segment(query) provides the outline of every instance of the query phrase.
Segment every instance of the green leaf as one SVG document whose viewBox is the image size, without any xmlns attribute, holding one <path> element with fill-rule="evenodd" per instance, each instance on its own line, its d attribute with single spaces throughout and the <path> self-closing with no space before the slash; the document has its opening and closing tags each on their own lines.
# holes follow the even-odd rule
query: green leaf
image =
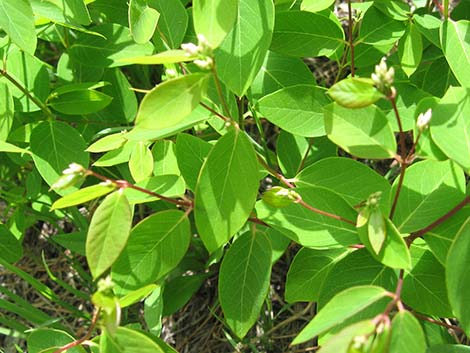
<svg viewBox="0 0 470 353">
<path fill-rule="evenodd" d="M 301 4 L 301 11 L 317 12 L 322 11 L 330 7 L 335 1 L 333 0 L 303 0 Z"/>
<path fill-rule="evenodd" d="M 127 245 L 122 252 L 118 259 L 112 267 L 112 278 L 118 287 L 116 292 L 125 293 L 134 290 L 156 281 L 161 278 L 170 271 L 178 264 L 185 254 L 188 248 L 190 239 L 190 231 L 188 218 L 183 212 L 176 210 L 169 210 L 156 213 L 146 218 L 135 226 L 132 230 Z"/>
<path fill-rule="evenodd" d="M 202 35 L 207 39 L 212 48 L 217 48 L 231 30 L 237 18 L 237 14 L 238 0 L 193 0 L 193 15 L 194 27 L 197 34 Z"/>
<path fill-rule="evenodd" d="M 448 253 L 446 265 L 446 281 L 449 299 L 452 308 L 459 321 L 459 323 L 466 333 L 470 331 L 470 312 L 468 286 L 465 285 L 468 281 L 470 277 L 467 270 L 470 247 L 470 221 L 467 220 L 457 234 Z"/>
<path fill-rule="evenodd" d="M 88 147 L 86 151 L 94 153 L 104 152 L 116 149 L 123 146 L 126 142 L 126 140 L 123 133 L 119 132 L 114 134 L 108 135 L 101 138 Z"/>
<path fill-rule="evenodd" d="M 130 32 L 128 28 L 115 23 L 113 24 L 104 24 L 90 28 L 105 37 L 91 36 L 87 34 L 81 34 L 72 46 L 68 47 L 68 52 L 73 60 L 77 61 L 84 65 L 94 67 L 113 67 L 127 65 L 121 59 L 138 56 L 149 55 L 153 52 L 153 45 L 149 43 L 141 44 L 136 44 L 132 39 Z"/>
<path fill-rule="evenodd" d="M 13 263 L 17 261 L 21 258 L 23 254 L 23 250 L 21 242 L 11 233 L 5 225 L 0 224 L 0 257 L 9 263 Z"/>
<path fill-rule="evenodd" d="M 256 206 L 258 217 L 278 231 L 302 246 L 321 249 L 330 248 L 337 248 L 359 243 L 355 226 L 340 220 L 335 219 L 309 210 L 296 203 L 292 204 L 287 207 L 281 209 L 272 207 L 268 205 L 263 201 L 259 201 Z M 337 215 L 349 220 L 355 220 L 357 215 L 356 211 L 343 199 L 333 192 L 327 189 L 319 187 L 298 187 L 295 190 L 307 204 L 318 209 L 332 214 Z"/>
<path fill-rule="evenodd" d="M 465 197 L 465 177 L 463 172 L 460 168 L 450 161 L 440 162 L 429 160 L 416 163 L 409 167 L 406 172 L 403 182 L 403 186 L 399 196 L 393 220 L 400 232 L 405 233 L 414 232 L 427 226 L 448 212 Z M 395 181 L 393 188 L 395 194 L 398 181 Z M 427 178 L 423 178 L 424 174 Z"/>
<path fill-rule="evenodd" d="M 164 285 L 163 300 L 164 306 L 162 316 L 168 316 L 174 314 L 184 306 L 198 290 L 204 282 L 204 281 L 209 275 L 207 272 L 202 274 L 181 276 L 172 279 Z"/>
<path fill-rule="evenodd" d="M 149 56 L 132 57 L 123 59 L 120 61 L 130 64 L 150 65 L 167 64 L 183 62 L 192 61 L 198 57 L 189 55 L 185 50 L 179 49 L 173 49 Z"/>
<path fill-rule="evenodd" d="M 375 102 L 384 97 L 384 95 L 375 88 L 371 80 L 367 79 L 353 77 L 342 80 L 334 85 L 328 90 L 328 94 L 334 101 L 342 106 L 349 108 L 363 108 L 375 103 Z"/>
<path fill-rule="evenodd" d="M 368 226 L 365 226 L 358 228 L 358 233 L 361 240 L 374 258 L 389 267 L 400 269 L 409 269 L 411 265 L 410 253 L 406 244 L 401 235 L 393 223 L 389 219 L 385 219 L 385 231 L 386 235 L 381 250 L 377 253 L 375 248 L 374 248 L 369 240 L 371 236 L 368 233 Z"/>
<path fill-rule="evenodd" d="M 160 335 L 162 327 L 162 323 L 161 321 L 163 309 L 162 290 L 161 286 L 157 286 L 157 287 L 146 299 L 144 303 L 144 319 L 150 333 L 156 336 Z"/>
<path fill-rule="evenodd" d="M 159 130 L 175 126 L 191 113 L 198 105 L 206 88 L 208 75 L 199 73 L 180 77 L 167 81 L 159 85 L 146 94 L 140 105 L 136 120 L 136 127 L 140 129 Z"/>
<path fill-rule="evenodd" d="M 169 174 L 180 175 L 181 173 L 178 167 L 176 152 L 176 146 L 174 142 L 170 140 L 160 140 L 154 143 L 152 150 L 153 159 L 154 163 L 153 170 L 153 174 L 157 176 Z"/>
<path fill-rule="evenodd" d="M 154 284 L 150 284 L 131 292 L 120 298 L 119 299 L 119 304 L 121 308 L 124 308 L 132 305 L 141 301 L 147 297 L 155 290 L 159 287 L 158 286 Z"/>
<path fill-rule="evenodd" d="M 456 344 L 442 344 L 438 345 L 432 346 L 427 349 L 426 353 L 469 353 L 470 351 L 470 347 L 462 345 Z"/>
<path fill-rule="evenodd" d="M 181 1 L 167 0 L 151 0 L 150 5 L 160 13 L 160 18 L 153 39 L 157 47 L 162 47 L 174 49 L 179 48 L 185 36 L 188 26 L 188 14 Z M 157 43 L 160 41 L 167 43 L 165 44 Z"/>
<path fill-rule="evenodd" d="M 394 317 L 392 321 L 390 345 L 389 353 L 425 353 L 427 348 L 423 330 L 418 320 L 408 311 L 399 311 Z"/>
<path fill-rule="evenodd" d="M 28 335 L 27 342 L 28 348 L 28 352 L 33 353 L 53 352 L 59 348 L 76 340 L 70 335 L 66 332 L 55 329 L 47 328 L 42 328 L 40 329 L 34 330 Z M 85 349 L 81 346 L 76 346 L 66 351 L 70 353 L 86 353 Z"/>
<path fill-rule="evenodd" d="M 368 239 L 373 250 L 378 255 L 383 246 L 386 239 L 387 233 L 387 227 L 385 217 L 382 213 L 382 211 L 376 208 L 371 211 L 368 222 L 367 226 L 368 230 Z"/>
<path fill-rule="evenodd" d="M 213 146 L 211 144 L 203 140 L 192 135 L 182 133 L 177 135 L 176 144 L 176 150 L 175 150 L 177 159 L 178 167 L 189 189 L 193 191 L 196 189 L 197 181 L 199 173 L 205 159 Z"/>
<path fill-rule="evenodd" d="M 30 0 L 35 15 L 44 17 L 54 22 L 67 26 L 74 29 L 85 31 L 80 25 L 88 25 L 92 22 L 89 14 L 85 3 L 83 0 L 69 0 L 65 2 L 54 0 Z M 87 32 L 91 34 L 93 32 L 89 31 Z"/>
<path fill-rule="evenodd" d="M 410 18 L 411 14 L 410 5 L 394 0 L 375 0 L 374 5 L 378 10 L 389 17 L 399 21 L 406 21 Z"/>
<path fill-rule="evenodd" d="M 398 51 L 401 67 L 407 76 L 411 76 L 416 70 L 421 61 L 423 49 L 423 46 L 421 34 L 415 25 L 411 22 L 408 26 L 405 34 L 399 42 Z"/>
<path fill-rule="evenodd" d="M 374 6 L 368 9 L 364 15 L 361 25 L 359 36 L 355 44 L 363 43 L 375 45 L 384 45 L 394 43 L 400 39 L 405 32 L 405 26 L 403 22 L 397 21 L 389 17 L 384 16 L 378 8 Z"/>
<path fill-rule="evenodd" d="M 318 351 L 318 353 L 351 353 L 350 347 L 355 337 L 362 336 L 368 336 L 375 331 L 375 323 L 371 320 L 365 320 L 353 324 L 348 326 L 330 338 L 324 343 L 322 343 L 321 347 Z"/>
<path fill-rule="evenodd" d="M 271 50 L 290 56 L 305 57 L 330 56 L 337 51 L 340 47 L 344 45 L 344 33 L 341 27 L 338 23 L 323 15 L 310 12 L 300 11 L 289 11 L 276 13 L 276 19 L 271 47 Z"/>
<path fill-rule="evenodd" d="M 313 250 L 315 249 L 302 248 L 296 255 L 288 270 L 285 288 L 285 298 L 287 302 L 303 302 L 318 301 L 323 287 L 324 282 L 330 271 L 336 263 L 345 257 L 350 251 L 346 249 Z"/>
<path fill-rule="evenodd" d="M 104 200 L 98 207 L 92 217 L 87 237 L 86 246 L 87 261 L 94 279 L 103 274 L 117 259 L 127 243 L 132 223 L 132 210 L 127 199 L 121 189 L 107 196 Z"/>
<path fill-rule="evenodd" d="M 152 154 L 148 147 L 146 143 L 142 142 L 137 142 L 130 156 L 129 162 L 129 166 L 130 172 L 133 178 L 137 183 L 151 176 L 153 171 L 154 163 Z"/>
<path fill-rule="evenodd" d="M 48 103 L 52 108 L 61 113 L 69 115 L 87 115 L 101 110 L 111 103 L 112 99 L 113 98 L 101 92 L 93 90 L 76 90 L 68 93 L 53 95 L 48 99 Z"/>
<path fill-rule="evenodd" d="M 117 327 L 116 332 L 112 335 L 104 331 L 100 338 L 100 352 L 103 353 L 166 353 L 164 348 L 154 340 L 142 332 L 123 327 Z M 161 345 L 166 345 L 163 341 Z"/>
<path fill-rule="evenodd" d="M 456 162 L 463 167 L 465 171 L 470 171 L 470 144 L 466 143 L 470 133 L 470 121 L 464 118 L 470 114 L 470 89 L 459 87 L 450 87 L 433 111 L 431 125 L 430 129 L 432 138 L 436 144 L 448 157 Z"/>
<path fill-rule="evenodd" d="M 58 209 L 74 206 L 85 203 L 105 195 L 116 189 L 115 186 L 111 184 L 99 184 L 91 186 L 79 190 L 65 196 L 54 202 L 51 207 L 51 211 Z"/>
<path fill-rule="evenodd" d="M 229 249 L 222 262 L 220 270 L 218 290 L 220 302 L 227 324 L 239 338 L 243 338 L 256 321 L 269 288 L 271 269 L 271 246 L 269 240 L 263 232 L 247 232 L 238 238 Z"/>
<path fill-rule="evenodd" d="M 289 178 L 294 177 L 302 166 L 305 156 L 309 151 L 310 142 L 306 138 L 291 134 L 281 129 L 276 142 L 276 147 L 278 163 L 284 175 Z"/>
<path fill-rule="evenodd" d="M 443 317 L 452 317 L 453 315 L 448 299 L 448 295 L 445 282 L 445 270 L 432 253 L 423 247 L 412 245 L 410 249 L 412 258 L 412 267 L 410 271 L 405 270 L 402 294 L 402 298 L 404 303 L 414 308 L 415 310 L 425 314 Z"/>
<path fill-rule="evenodd" d="M 220 78 L 230 90 L 239 96 L 243 96 L 246 92 L 260 69 L 267 53 L 271 40 L 274 23 L 274 6 L 272 0 L 261 0 L 254 3 L 250 0 L 239 0 L 237 19 L 234 26 L 215 52 L 216 69 Z"/>
<path fill-rule="evenodd" d="M 89 154 L 85 152 L 86 144 L 79 132 L 68 124 L 56 121 L 44 121 L 35 127 L 31 133 L 30 144 L 34 162 L 39 172 L 48 185 L 53 185 L 62 174 L 62 173 L 72 162 L 77 163 L 87 169 L 89 161 Z M 68 190 L 76 190 L 75 186 Z"/>
<path fill-rule="evenodd" d="M 113 166 L 119 164 L 128 162 L 134 147 L 137 142 L 127 140 L 122 146 L 118 148 L 105 153 L 95 162 L 94 161 L 93 165 L 99 167 Z"/>
<path fill-rule="evenodd" d="M 133 38 L 136 43 L 143 44 L 149 41 L 153 35 L 157 25 L 160 15 L 158 11 L 148 5 L 148 0 L 131 0 L 129 6 L 129 26 L 131 34 Z"/>
<path fill-rule="evenodd" d="M 325 135 L 323 123 L 323 113 L 322 108 L 330 102 L 325 95 L 325 91 L 320 87 L 309 85 L 297 85 L 284 88 L 261 98 L 258 103 L 258 107 L 261 114 L 272 123 L 289 132 L 301 136 L 312 137 Z"/>
<path fill-rule="evenodd" d="M 17 46 L 29 54 L 33 55 L 36 49 L 37 41 L 33 12 L 30 4 L 28 0 L 2 0 L 0 3 L 0 26 Z"/>
<path fill-rule="evenodd" d="M 370 106 L 361 109 L 353 110 L 342 107 L 335 103 L 325 106 L 324 114 L 325 124 L 325 129 L 329 139 L 351 154 L 359 158 L 378 159 L 394 158 L 396 151 L 396 144 L 395 137 L 388 121 L 382 111 L 375 106 Z"/>
<path fill-rule="evenodd" d="M 442 21 L 439 18 L 429 14 L 420 15 L 415 13 L 413 16 L 413 20 L 416 27 L 426 39 L 427 39 L 438 48 L 441 46 L 440 41 L 440 34 L 439 34 Z"/>
<path fill-rule="evenodd" d="M 286 87 L 297 85 L 315 85 L 315 79 L 307 65 L 299 58 L 290 57 L 272 51 L 268 51 L 260 71 L 254 79 L 248 92 L 249 97 L 253 100 L 257 99 Z"/>
<path fill-rule="evenodd" d="M 219 139 L 212 149 L 201 170 L 195 192 L 195 207 L 194 211 L 196 224 L 200 236 L 209 252 L 213 252 L 223 245 L 243 226 L 253 210 L 258 190 L 258 165 L 254 149 L 244 133 L 237 129 L 233 129 Z"/>
<path fill-rule="evenodd" d="M 359 286 L 350 288 L 339 293 L 329 301 L 296 337 L 291 344 L 300 344 L 335 327 L 340 324 L 345 320 L 360 312 L 375 303 L 379 300 L 387 296 L 388 292 L 383 288 L 375 286 Z"/>
<path fill-rule="evenodd" d="M 0 85 L 0 141 L 6 141 L 10 132 L 13 123 L 14 113 L 14 104 L 12 95 L 10 90 L 7 84 L 1 82 Z"/>
<path fill-rule="evenodd" d="M 22 153 L 31 154 L 31 152 L 27 150 L 20 148 L 10 143 L 6 142 L 0 140 L 0 152 L 15 153 Z"/>
<path fill-rule="evenodd" d="M 442 23 L 440 33 L 441 46 L 447 61 L 457 79 L 463 87 L 470 87 L 470 73 L 468 69 L 470 62 L 470 41 L 468 37 L 468 34 L 470 30 L 470 22 L 467 20 L 456 21 L 448 20 Z"/>
<path fill-rule="evenodd" d="M 310 186 L 318 186 L 330 189 L 342 197 L 353 207 L 366 200 L 373 193 L 380 191 L 382 195 L 379 207 L 387 214 L 390 208 L 388 200 L 390 195 L 391 187 L 388 181 L 371 168 L 361 163 L 351 159 L 345 158 L 331 157 L 319 161 L 301 171 L 296 177 L 296 185 L 301 187 Z M 356 176 L 353 178 L 349 177 L 352 175 Z"/>
</svg>

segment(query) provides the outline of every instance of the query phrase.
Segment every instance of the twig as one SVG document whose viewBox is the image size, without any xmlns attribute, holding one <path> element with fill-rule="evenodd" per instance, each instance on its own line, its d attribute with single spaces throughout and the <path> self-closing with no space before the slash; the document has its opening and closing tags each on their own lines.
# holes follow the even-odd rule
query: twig
<svg viewBox="0 0 470 353">
<path fill-rule="evenodd" d="M 451 329 L 460 333 L 465 333 L 463 329 L 457 326 L 448 324 L 420 314 L 416 312 L 412 311 L 410 312 L 417 318 L 446 328 Z"/>
<path fill-rule="evenodd" d="M 215 66 L 215 62 L 214 60 L 214 64 L 212 67 L 212 71 L 215 84 L 217 91 L 218 94 L 222 104 L 224 112 L 227 116 L 231 116 L 229 108 L 225 98 L 223 94 L 221 85 Z"/>
<path fill-rule="evenodd" d="M 354 53 L 353 32 L 353 22 L 352 13 L 351 0 L 347 0 L 348 6 L 348 37 L 351 56 L 351 76 L 354 77 L 355 75 L 355 67 L 354 58 L 355 54 Z"/>
<path fill-rule="evenodd" d="M 229 122 L 230 120 L 231 119 L 221 114 L 213 109 L 209 106 L 202 102 L 200 102 L 200 105 L 213 114 L 220 118 L 226 122 Z"/>
<path fill-rule="evenodd" d="M 304 201 L 301 199 L 297 199 L 299 200 L 295 201 L 303 207 L 311 211 L 328 217 L 331 218 L 345 222 L 354 226 L 356 226 L 356 222 L 346 219 L 338 215 L 333 214 L 316 208 L 308 204 Z"/>
</svg>

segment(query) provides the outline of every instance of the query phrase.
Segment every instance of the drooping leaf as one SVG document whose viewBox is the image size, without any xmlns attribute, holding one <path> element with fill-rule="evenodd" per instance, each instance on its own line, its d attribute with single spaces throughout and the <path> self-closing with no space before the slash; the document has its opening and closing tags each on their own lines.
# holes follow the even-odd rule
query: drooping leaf
<svg viewBox="0 0 470 353">
<path fill-rule="evenodd" d="M 156 87 L 145 96 L 140 105 L 136 120 L 136 128 L 142 130 L 159 130 L 175 126 L 179 123 L 186 117 L 198 106 L 206 87 L 208 75 L 199 73 L 185 76 L 164 82 Z"/>
<path fill-rule="evenodd" d="M 118 259 L 112 267 L 112 278 L 118 287 L 116 290 L 120 293 L 126 293 L 152 283 L 156 281 L 166 274 L 176 266 L 185 254 L 189 245 L 190 235 L 189 222 L 187 217 L 183 212 L 176 210 L 168 210 L 153 214 L 142 221 L 133 228 L 127 244 Z"/>
<path fill-rule="evenodd" d="M 292 263 L 289 268 L 286 281 L 285 298 L 287 302 L 309 301 L 318 301 L 325 280 L 328 274 L 334 265 L 348 254 L 350 251 L 346 249 L 313 250 L 315 249 L 302 248 L 296 255 Z"/>
<path fill-rule="evenodd" d="M 200 236 L 209 252 L 213 252 L 226 243 L 244 224 L 252 211 L 255 202 L 258 189 L 258 165 L 254 149 L 245 134 L 237 129 L 233 129 L 220 138 L 212 149 L 202 167 L 196 187 L 195 196 L 195 220 Z"/>
<path fill-rule="evenodd" d="M 366 337 L 374 332 L 375 326 L 372 320 L 364 320 L 346 327 L 331 337 L 324 343 L 322 343 L 321 347 L 318 351 L 318 353 L 349 353 L 355 337 Z"/>
<path fill-rule="evenodd" d="M 181 309 L 186 304 L 202 285 L 209 274 L 207 273 L 184 276 L 180 276 L 172 279 L 165 284 L 165 286 L 162 299 L 164 304 L 162 315 L 167 316 L 171 315 Z"/>
<path fill-rule="evenodd" d="M 394 43 L 400 39 L 405 32 L 405 27 L 404 23 L 387 16 L 385 16 L 374 6 L 368 9 L 364 15 L 361 25 L 359 36 L 355 44 L 362 43 L 377 45 L 382 45 Z"/>
<path fill-rule="evenodd" d="M 153 39 L 157 47 L 168 49 L 168 48 L 173 49 L 179 48 L 183 40 L 188 27 L 188 14 L 181 1 L 165 0 L 150 0 L 149 4 L 160 13 L 160 18 Z M 162 46 L 161 41 L 165 42 Z"/>
<path fill-rule="evenodd" d="M 121 308 L 124 308 L 141 301 L 145 299 L 147 297 L 154 291 L 158 288 L 158 286 L 154 284 L 150 284 L 131 292 L 120 298 L 119 299 L 119 304 Z"/>
<path fill-rule="evenodd" d="M 107 196 L 104 200 L 98 207 L 93 215 L 88 232 L 86 246 L 87 261 L 94 279 L 98 277 L 111 267 L 118 257 L 126 245 L 130 232 L 132 221 L 132 210 L 127 199 L 121 189 Z"/>
<path fill-rule="evenodd" d="M 111 103 L 112 97 L 98 91 L 85 89 L 87 90 L 77 90 L 61 94 L 52 94 L 48 100 L 48 104 L 55 110 L 61 113 L 69 115 L 87 115 L 101 110 Z"/>
<path fill-rule="evenodd" d="M 350 288 L 339 293 L 329 301 L 296 337 L 291 344 L 300 344 L 320 334 L 321 334 L 338 325 L 348 318 L 370 306 L 387 295 L 387 291 L 381 287 L 373 286 L 358 286 Z"/>
<path fill-rule="evenodd" d="M 178 167 L 178 163 L 176 153 L 176 146 L 174 142 L 170 140 L 158 140 L 154 145 L 152 149 L 152 154 L 154 163 L 153 170 L 153 174 L 157 176 L 162 175 L 172 174 L 176 175 L 180 175 L 181 173 Z"/>
<path fill-rule="evenodd" d="M 450 161 L 437 162 L 430 160 L 416 163 L 409 167 L 406 172 L 403 182 L 403 186 L 399 196 L 393 220 L 400 232 L 405 233 L 416 231 L 425 227 L 445 214 L 449 211 L 464 198 L 465 179 L 463 171 L 456 165 Z M 394 195 L 397 188 L 397 180 L 393 186 Z M 424 174 L 427 178 L 423 178 Z"/>
<path fill-rule="evenodd" d="M 135 181 L 139 182 L 151 176 L 153 171 L 154 163 L 152 154 L 147 145 L 143 142 L 138 142 L 135 146 L 130 156 L 129 163 L 129 168 L 132 176 Z"/>
<path fill-rule="evenodd" d="M 470 124 L 468 119 L 464 118 L 470 114 L 470 89 L 459 87 L 450 87 L 433 111 L 430 129 L 432 138 L 436 144 L 448 157 L 456 162 L 463 167 L 465 171 L 470 171 L 470 145 L 466 142 L 470 132 Z"/>
<path fill-rule="evenodd" d="M 468 286 L 464 285 L 468 283 L 469 273 L 467 270 L 467 264 L 469 256 L 470 245 L 469 240 L 470 225 L 469 220 L 467 220 L 457 234 L 448 253 L 446 265 L 446 281 L 449 298 L 450 303 L 454 312 L 459 320 L 459 323 L 466 333 L 470 331 L 470 321 L 469 301 Z"/>
<path fill-rule="evenodd" d="M 100 338 L 100 352 L 105 353 L 167 353 L 173 351 L 166 351 L 164 347 L 167 345 L 162 341 L 157 343 L 156 340 L 139 331 L 124 327 L 117 327 L 116 331 L 112 335 L 104 331 Z"/>
<path fill-rule="evenodd" d="M 14 113 L 14 104 L 12 95 L 8 85 L 2 82 L 0 85 L 0 141 L 6 141 L 13 123 Z"/>
<path fill-rule="evenodd" d="M 68 167 L 70 163 L 78 163 L 87 169 L 89 161 L 89 154 L 85 152 L 86 144 L 79 132 L 68 124 L 57 121 L 45 121 L 36 126 L 31 134 L 30 145 L 36 167 L 43 178 L 49 185 L 53 185 L 62 174 L 63 171 Z M 77 189 L 73 186 L 71 190 Z"/>
<path fill-rule="evenodd" d="M 33 55 L 36 49 L 37 41 L 33 12 L 30 4 L 28 0 L 2 0 L 0 3 L 0 26 L 8 35 L 13 43 L 14 43 L 20 48 L 29 54 Z"/>
<path fill-rule="evenodd" d="M 381 92 L 376 89 L 370 79 L 356 78 L 353 77 L 342 80 L 334 85 L 328 90 L 328 94 L 334 101 L 342 106 L 349 108 L 361 108 L 366 107 L 374 103 L 385 96 Z"/>
<path fill-rule="evenodd" d="M 405 34 L 399 42 L 398 51 L 401 66 L 403 70 L 407 76 L 411 76 L 416 70 L 420 62 L 422 57 L 423 47 L 421 34 L 414 24 L 410 23 L 407 28 Z"/>
<path fill-rule="evenodd" d="M 197 34 L 202 35 L 206 38 L 210 45 L 214 48 L 218 47 L 219 45 L 231 30 L 237 18 L 237 10 L 238 0 L 193 0 L 193 15 L 194 27 Z"/>
<path fill-rule="evenodd" d="M 78 190 L 63 197 L 53 203 L 51 207 L 51 211 L 54 210 L 74 206 L 85 203 L 87 202 L 105 195 L 115 190 L 115 186 L 106 184 L 97 184 Z"/>
<path fill-rule="evenodd" d="M 381 201 L 379 207 L 387 214 L 390 208 L 388 200 L 389 198 L 391 187 L 388 181 L 373 170 L 367 166 L 351 159 L 345 158 L 332 157 L 323 159 L 306 168 L 296 176 L 296 185 L 301 186 L 318 186 L 327 188 L 335 192 L 345 199 L 351 206 L 355 206 L 366 200 L 371 194 L 381 191 Z M 352 175 L 356 176 L 353 178 L 349 177 Z"/>
<path fill-rule="evenodd" d="M 262 0 L 254 2 L 250 0 L 240 0 L 238 6 L 238 12 L 234 26 L 228 34 L 215 52 L 216 67 L 219 77 L 231 91 L 240 96 L 245 94 L 261 67 L 269 47 L 271 40 L 274 23 L 274 6 L 272 0 Z"/>
<path fill-rule="evenodd" d="M 116 134 L 107 135 L 103 137 L 96 141 L 87 148 L 86 151 L 94 153 L 104 152 L 116 149 L 122 146 L 126 143 L 126 140 L 123 133 L 114 133 Z"/>
<path fill-rule="evenodd" d="M 266 119 L 283 129 L 291 133 L 301 136 L 312 137 L 325 135 L 323 120 L 323 113 L 322 108 L 330 102 L 325 95 L 325 91 L 319 87 L 310 85 L 297 85 L 284 88 L 261 98 L 258 103 L 259 109 L 261 113 Z"/>
<path fill-rule="evenodd" d="M 23 253 L 23 249 L 21 243 L 8 229 L 4 224 L 0 224 L 0 257 L 4 260 L 10 263 L 13 263 L 17 261 L 22 257 Z"/>
<path fill-rule="evenodd" d="M 444 54 L 455 76 L 463 87 L 470 87 L 470 74 L 468 68 L 470 64 L 470 40 L 468 36 L 470 29 L 470 22 L 467 20 L 461 20 L 456 22 L 451 20 L 447 20 L 442 23 L 440 31 L 440 40 Z"/>
<path fill-rule="evenodd" d="M 336 219 L 314 212 L 303 207 L 297 203 L 293 203 L 287 207 L 283 208 L 275 208 L 266 204 L 264 201 L 258 201 L 256 208 L 258 217 L 271 226 L 302 246 L 321 249 L 342 247 L 354 244 L 358 244 L 359 240 L 356 232 L 355 226 L 346 222 Z M 346 201 L 332 191 L 319 187 L 301 187 L 294 189 L 307 204 L 322 211 L 339 216 L 347 220 L 355 220 L 357 213 Z"/>
<path fill-rule="evenodd" d="M 0 140 L 0 152 L 15 153 L 22 153 L 31 154 L 31 152 L 27 150 L 16 146 L 10 143 L 6 142 Z"/>
<path fill-rule="evenodd" d="M 276 13 L 276 20 L 271 48 L 271 50 L 287 55 L 304 57 L 329 56 L 339 49 L 338 48 L 344 44 L 344 32 L 339 24 L 325 16 L 311 12 L 299 11 L 288 11 Z"/>
<path fill-rule="evenodd" d="M 418 320 L 408 311 L 401 311 L 395 315 L 392 321 L 390 345 L 389 353 L 426 353 L 426 343 L 423 330 Z"/>
<path fill-rule="evenodd" d="M 361 158 L 382 159 L 393 158 L 396 152 L 396 142 L 395 137 L 388 121 L 382 111 L 375 106 L 370 106 L 361 109 L 353 110 L 342 107 L 335 103 L 325 106 L 324 114 L 325 124 L 325 128 L 328 138 L 345 150 L 353 155 Z"/>
<path fill-rule="evenodd" d="M 309 151 L 309 146 L 311 142 L 306 138 L 289 133 L 281 129 L 276 142 L 276 149 L 279 166 L 286 177 L 291 178 L 295 176 L 302 164 L 305 156 Z"/>
<path fill-rule="evenodd" d="M 382 213 L 382 211 L 377 208 L 372 210 L 370 214 L 367 226 L 368 230 L 368 239 L 373 250 L 378 255 L 383 246 L 386 239 L 387 233 L 387 227 L 385 217 Z"/>
<path fill-rule="evenodd" d="M 34 330 L 28 335 L 27 342 L 28 348 L 28 352 L 32 353 L 51 352 L 61 347 L 74 341 L 76 339 L 67 333 L 67 332 L 55 329 L 47 328 L 42 328 L 40 329 Z M 71 353 L 86 353 L 85 349 L 81 346 L 76 346 L 67 351 Z"/>
<path fill-rule="evenodd" d="M 149 6 L 147 0 L 131 0 L 129 4 L 129 25 L 131 34 L 136 43 L 143 44 L 150 40 L 155 30 L 160 14 L 157 10 Z"/>
<path fill-rule="evenodd" d="M 219 293 L 219 298 L 221 305 L 227 324 L 239 338 L 243 338 L 256 321 L 269 288 L 271 268 L 271 246 L 269 240 L 263 232 L 247 232 L 238 238 L 228 251 L 223 259 L 221 267 L 218 287 Z"/>
</svg>

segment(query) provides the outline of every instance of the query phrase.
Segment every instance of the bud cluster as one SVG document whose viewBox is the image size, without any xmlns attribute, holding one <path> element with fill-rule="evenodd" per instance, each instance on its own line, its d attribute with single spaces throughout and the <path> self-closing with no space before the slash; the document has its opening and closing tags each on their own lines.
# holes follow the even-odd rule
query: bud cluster
<svg viewBox="0 0 470 353">
<path fill-rule="evenodd" d="M 68 168 L 64 169 L 62 173 L 63 173 L 55 183 L 51 187 L 51 189 L 58 190 L 62 190 L 72 186 L 82 181 L 86 176 L 86 169 L 82 166 L 76 163 L 71 163 Z"/>
<path fill-rule="evenodd" d="M 193 43 L 185 43 L 180 46 L 185 51 L 187 56 L 196 57 L 194 63 L 199 67 L 206 70 L 211 69 L 213 65 L 213 61 L 212 57 L 213 53 L 213 50 L 206 38 L 202 34 L 198 34 L 197 39 L 198 37 L 198 46 Z"/>
<path fill-rule="evenodd" d="M 382 93 L 388 97 L 394 96 L 395 92 L 393 85 L 395 72 L 393 67 L 388 68 L 386 62 L 385 58 L 383 58 L 378 66 L 376 65 L 374 74 L 372 73 L 371 77 L 377 89 Z"/>
</svg>

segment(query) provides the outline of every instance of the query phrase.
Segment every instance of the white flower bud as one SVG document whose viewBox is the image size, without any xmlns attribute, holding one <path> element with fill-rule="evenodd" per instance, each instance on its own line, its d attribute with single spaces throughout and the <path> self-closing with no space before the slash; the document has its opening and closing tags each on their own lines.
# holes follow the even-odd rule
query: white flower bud
<svg viewBox="0 0 470 353">
<path fill-rule="evenodd" d="M 428 109 L 425 113 L 421 113 L 418 117 L 417 122 L 417 128 L 422 131 L 423 130 L 427 128 L 431 120 L 432 116 L 432 109 Z"/>
<path fill-rule="evenodd" d="M 196 45 L 193 43 L 184 43 L 180 45 L 182 46 L 181 47 L 185 52 L 186 50 L 186 55 L 190 56 L 194 56 L 199 54 L 198 53 L 200 52 L 200 47 Z"/>
<path fill-rule="evenodd" d="M 85 170 L 82 166 L 76 163 L 71 163 L 67 169 L 63 170 L 63 174 L 65 175 L 72 174 L 80 174 L 84 172 Z"/>
<path fill-rule="evenodd" d="M 213 62 L 212 58 L 208 57 L 204 58 L 206 59 L 200 59 L 194 60 L 194 64 L 195 64 L 202 69 L 207 70 L 211 68 L 212 68 Z"/>
</svg>

